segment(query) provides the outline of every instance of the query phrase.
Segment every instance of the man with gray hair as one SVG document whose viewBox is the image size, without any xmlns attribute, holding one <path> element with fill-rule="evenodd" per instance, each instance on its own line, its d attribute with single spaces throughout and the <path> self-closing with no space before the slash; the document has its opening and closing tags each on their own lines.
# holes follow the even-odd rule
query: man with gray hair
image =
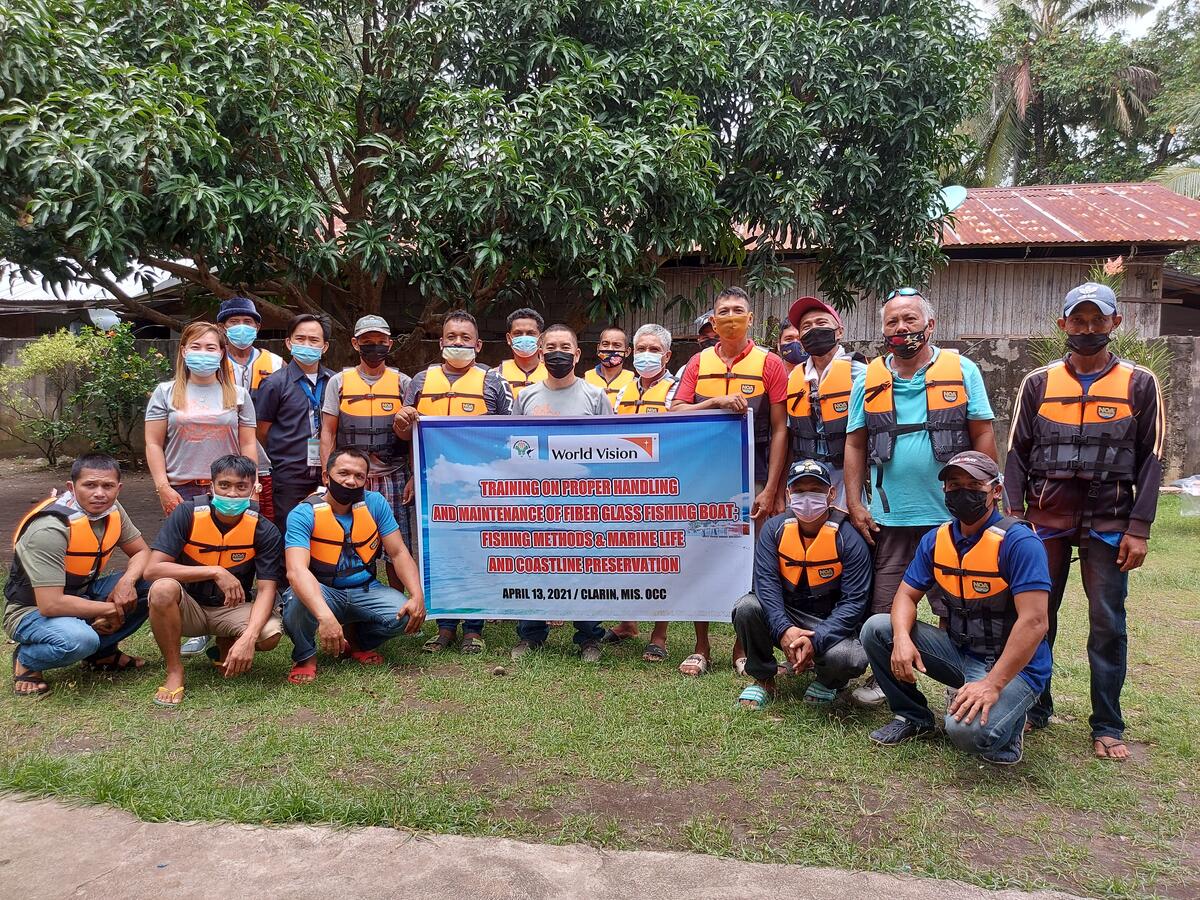
<svg viewBox="0 0 1200 900">
<path fill-rule="evenodd" d="M 881 311 L 885 355 L 871 361 L 864 376 L 856 377 L 851 394 L 844 467 L 846 498 L 850 520 L 874 549 L 874 579 L 871 614 L 889 613 L 898 588 L 923 535 L 949 518 L 942 494 L 938 471 L 957 453 L 975 449 L 994 460 L 997 456 L 992 411 L 980 370 L 969 358 L 930 343 L 935 327 L 934 311 L 926 298 L 915 288 L 901 288 L 888 295 Z M 853 693 L 854 701 L 864 705 L 880 705 L 886 698 L 873 680 Z M 940 590 L 935 586 L 929 590 L 930 605 L 940 617 L 947 613 Z M 870 487 L 869 506 L 864 503 L 864 487 Z M 874 479 L 867 485 L 869 468 L 874 467 Z"/>
</svg>

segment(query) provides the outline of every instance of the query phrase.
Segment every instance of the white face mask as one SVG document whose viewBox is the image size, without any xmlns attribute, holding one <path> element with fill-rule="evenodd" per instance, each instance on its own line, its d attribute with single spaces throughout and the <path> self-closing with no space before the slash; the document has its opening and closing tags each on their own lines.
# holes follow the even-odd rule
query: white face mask
<svg viewBox="0 0 1200 900">
<path fill-rule="evenodd" d="M 85 513 L 86 517 L 91 521 L 97 521 L 106 518 L 115 511 L 116 505 L 115 501 L 111 506 L 100 512 L 93 514 L 82 508 L 73 493 L 65 493 L 62 498 L 63 504 L 70 507 Z"/>
<path fill-rule="evenodd" d="M 650 378 L 659 373 L 663 367 L 663 354 L 655 352 L 648 352 L 635 353 L 633 360 L 633 367 L 638 374 L 646 378 Z"/>
<path fill-rule="evenodd" d="M 443 359 L 450 364 L 460 366 L 468 364 L 474 361 L 476 354 L 475 348 L 471 347 L 447 346 L 442 348 Z"/>
<path fill-rule="evenodd" d="M 829 498 L 826 492 L 804 492 L 789 495 L 789 507 L 800 521 L 809 522 L 817 520 L 829 510 Z"/>
</svg>

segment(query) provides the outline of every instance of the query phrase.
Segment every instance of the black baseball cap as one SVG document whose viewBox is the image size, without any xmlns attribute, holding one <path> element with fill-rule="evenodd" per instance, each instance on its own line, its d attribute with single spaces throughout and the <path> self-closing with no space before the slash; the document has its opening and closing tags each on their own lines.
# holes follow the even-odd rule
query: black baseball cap
<svg viewBox="0 0 1200 900">
<path fill-rule="evenodd" d="M 949 470 L 956 468 L 960 469 L 972 477 L 984 482 L 992 482 L 998 480 L 1000 476 L 999 467 L 995 460 L 986 454 L 973 450 L 959 453 L 952 457 L 939 472 L 938 476 L 940 480 L 945 481 L 949 474 Z"/>
<path fill-rule="evenodd" d="M 832 470 L 824 463 L 810 458 L 793 463 L 787 472 L 786 484 L 789 488 L 794 482 L 806 477 L 816 478 L 828 486 L 832 486 L 833 478 Z"/>
</svg>

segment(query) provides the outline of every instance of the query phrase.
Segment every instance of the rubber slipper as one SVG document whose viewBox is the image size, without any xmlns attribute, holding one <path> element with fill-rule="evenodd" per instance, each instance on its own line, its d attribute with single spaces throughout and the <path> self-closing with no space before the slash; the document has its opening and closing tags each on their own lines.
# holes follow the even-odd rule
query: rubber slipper
<svg viewBox="0 0 1200 900">
<path fill-rule="evenodd" d="M 666 648 L 660 645 L 652 643 L 648 645 L 642 656 L 642 660 L 646 662 L 662 662 L 667 660 L 668 656 L 668 652 Z"/>
<path fill-rule="evenodd" d="M 482 637 L 475 635 L 464 635 L 459 649 L 462 654 L 472 655 L 482 653 L 486 648 L 486 643 Z"/>
<path fill-rule="evenodd" d="M 14 651 L 12 659 L 13 671 L 13 695 L 22 698 L 41 698 L 50 693 L 51 689 L 42 676 L 37 676 L 29 674 L 17 674 L 16 669 L 18 664 L 17 655 L 18 651 Z M 16 684 L 38 684 L 42 686 L 32 691 L 16 691 Z"/>
<path fill-rule="evenodd" d="M 177 707 L 181 704 L 185 691 L 184 686 L 169 690 L 163 685 L 158 688 L 153 699 L 154 705 L 167 708 L 173 708 Z"/>
<path fill-rule="evenodd" d="M 679 668 L 680 673 L 688 677 L 697 677 L 705 675 L 709 671 L 710 665 L 708 659 L 701 654 L 697 653 L 693 653 L 684 659 Z"/>
<path fill-rule="evenodd" d="M 118 650 L 114 655 L 115 659 L 104 662 L 99 662 L 89 659 L 84 661 L 85 667 L 90 671 L 102 673 L 120 673 L 132 669 L 136 670 L 145 667 L 146 663 L 144 659 L 130 656 Z"/>
<path fill-rule="evenodd" d="M 315 656 L 302 662 L 293 664 L 292 668 L 287 676 L 287 681 L 293 685 L 304 686 L 312 683 L 317 678 L 317 667 Z M 305 680 L 299 680 L 299 676 L 305 675 L 311 676 L 311 679 Z"/>
<path fill-rule="evenodd" d="M 421 649 L 425 652 L 430 653 L 439 653 L 447 649 L 453 642 L 453 637 L 447 636 L 440 631 L 424 642 Z"/>
<path fill-rule="evenodd" d="M 745 687 L 739 695 L 736 704 L 737 708 L 753 711 L 758 711 L 770 703 L 772 697 L 767 690 L 758 684 L 752 684 Z"/>
<path fill-rule="evenodd" d="M 1097 759 L 1108 760 L 1116 762 L 1125 762 L 1129 757 L 1121 758 L 1115 757 L 1110 755 L 1109 751 L 1117 747 L 1128 747 L 1123 740 L 1109 736 L 1093 738 L 1093 746 L 1094 754 Z"/>
</svg>

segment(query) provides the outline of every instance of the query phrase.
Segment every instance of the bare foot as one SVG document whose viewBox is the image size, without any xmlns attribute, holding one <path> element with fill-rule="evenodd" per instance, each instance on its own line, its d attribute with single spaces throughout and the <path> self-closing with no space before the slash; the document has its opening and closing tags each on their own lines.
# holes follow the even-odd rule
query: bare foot
<svg viewBox="0 0 1200 900">
<path fill-rule="evenodd" d="M 29 669 L 21 664 L 16 659 L 14 650 L 14 683 L 13 687 L 14 693 L 18 695 L 33 694 L 45 694 L 49 688 L 48 684 L 43 680 L 43 673 Z M 17 677 L 24 679 L 18 682 Z"/>
<path fill-rule="evenodd" d="M 317 676 L 317 666 L 316 657 L 314 656 L 302 662 L 296 663 L 295 662 L 287 677 L 288 682 L 295 685 L 303 685 L 313 682 Z"/>
<path fill-rule="evenodd" d="M 1119 761 L 1127 760 L 1130 756 L 1129 749 L 1121 739 L 1108 736 L 1093 739 L 1095 758 Z"/>
</svg>

